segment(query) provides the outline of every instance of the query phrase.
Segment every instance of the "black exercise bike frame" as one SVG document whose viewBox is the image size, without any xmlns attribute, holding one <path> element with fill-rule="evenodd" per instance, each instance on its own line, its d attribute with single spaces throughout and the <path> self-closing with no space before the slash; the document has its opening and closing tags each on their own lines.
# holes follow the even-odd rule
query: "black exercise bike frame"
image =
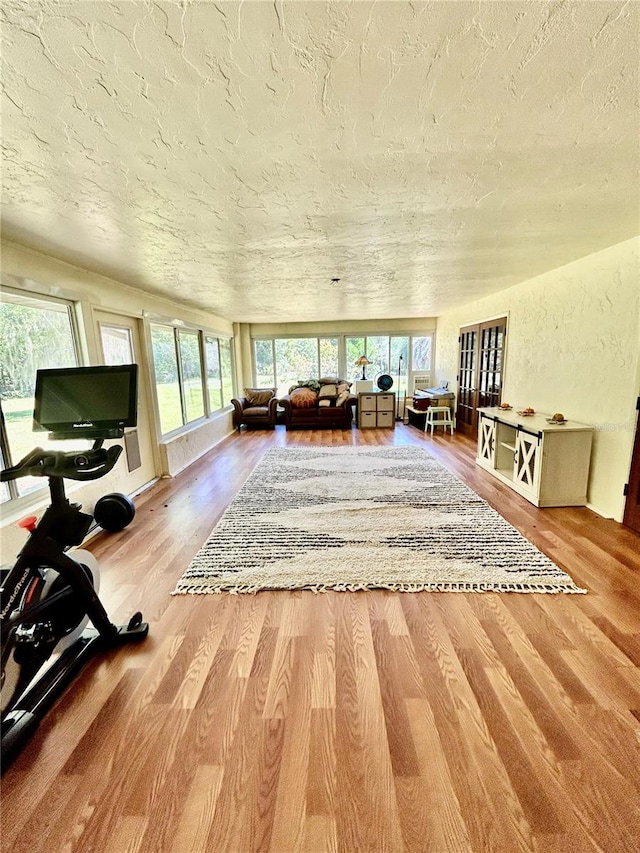
<svg viewBox="0 0 640 853">
<path fill-rule="evenodd" d="M 117 626 L 111 622 L 82 564 L 65 552 L 67 548 L 81 544 L 94 518 L 66 498 L 63 479 L 92 480 L 103 476 L 111 470 L 123 449 L 119 445 L 103 450 L 99 439 L 91 450 L 81 452 L 43 451 L 38 447 L 12 468 L 2 471 L 0 476 L 3 481 L 29 475 L 48 476 L 51 503 L 30 534 L 14 565 L 4 576 L 0 593 L 0 633 L 2 644 L 2 672 L 5 667 L 5 656 L 13 652 L 12 637 L 22 624 L 47 624 L 47 615 L 67 601 L 81 604 L 92 625 L 40 675 L 15 696 L 2 716 L 2 771 L 29 739 L 44 716 L 91 657 L 111 647 L 144 639 L 149 630 L 140 613 L 133 614 L 127 626 Z M 38 577 L 42 568 L 53 568 L 66 583 L 59 591 L 53 592 L 42 601 L 27 605 L 22 611 L 17 609 L 30 582 Z M 51 655 L 53 647 L 42 656 L 43 664 Z"/>
</svg>

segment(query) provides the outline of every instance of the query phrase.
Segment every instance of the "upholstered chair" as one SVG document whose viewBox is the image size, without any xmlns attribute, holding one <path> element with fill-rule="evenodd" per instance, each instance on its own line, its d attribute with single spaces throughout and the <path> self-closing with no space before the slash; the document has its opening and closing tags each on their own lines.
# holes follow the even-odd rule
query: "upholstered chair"
<svg viewBox="0 0 640 853">
<path fill-rule="evenodd" d="M 276 388 L 244 388 L 245 396 L 231 401 L 234 407 L 233 424 L 239 431 L 242 426 L 274 429 L 276 424 L 278 400 L 276 394 Z"/>
</svg>

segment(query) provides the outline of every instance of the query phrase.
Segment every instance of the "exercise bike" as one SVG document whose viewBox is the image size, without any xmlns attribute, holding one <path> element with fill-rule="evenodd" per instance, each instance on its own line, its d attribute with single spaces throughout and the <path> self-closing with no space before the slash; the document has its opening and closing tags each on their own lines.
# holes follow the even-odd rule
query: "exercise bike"
<svg viewBox="0 0 640 853">
<path fill-rule="evenodd" d="M 103 477 L 113 468 L 122 451 L 120 444 L 103 449 L 103 439 L 99 437 L 88 451 L 33 450 L 16 465 L 0 472 L 2 482 L 29 476 L 48 477 L 51 502 L 39 521 L 32 516 L 20 523 L 30 534 L 13 567 L 3 571 L 0 600 L 1 662 L 0 704 L 2 771 L 33 734 L 44 716 L 92 656 L 117 646 L 142 640 L 148 635 L 148 626 L 138 611 L 122 627 L 113 624 L 98 596 L 98 563 L 89 551 L 74 548 L 82 543 L 98 513 L 99 500 L 93 515 L 83 512 L 80 504 L 72 503 L 65 496 L 64 479 L 87 481 Z M 108 530 L 123 529 L 133 517 L 133 506 L 125 496 L 109 495 L 101 510 Z"/>
</svg>

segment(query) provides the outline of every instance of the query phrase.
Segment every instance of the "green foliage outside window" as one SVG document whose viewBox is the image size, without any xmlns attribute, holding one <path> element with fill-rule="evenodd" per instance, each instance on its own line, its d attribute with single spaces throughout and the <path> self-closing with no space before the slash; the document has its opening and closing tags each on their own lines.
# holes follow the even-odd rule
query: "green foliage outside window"
<svg viewBox="0 0 640 853">
<path fill-rule="evenodd" d="M 204 416 L 204 407 L 202 377 L 202 362 L 199 343 L 199 333 L 179 330 L 178 334 L 180 359 L 182 371 L 182 386 L 183 390 L 185 419 L 187 423 Z"/>
<path fill-rule="evenodd" d="M 219 339 L 221 372 L 222 376 L 222 403 L 223 407 L 229 405 L 234 395 L 232 367 L 231 340 L 222 338 Z"/>
<path fill-rule="evenodd" d="M 78 366 L 69 304 L 62 302 L 4 294 L 0 305 L 0 398 L 3 418 L 4 448 L 8 458 L 2 460 L 4 467 L 16 463 L 37 445 L 46 448 L 67 448 L 64 442 L 51 441 L 45 433 L 32 432 L 36 370 Z M 23 478 L 10 485 L 3 484 L 0 494 L 1 502 L 47 487 L 42 478 Z"/>
<path fill-rule="evenodd" d="M 196 330 L 176 329 L 172 326 L 151 323 L 152 347 L 161 429 L 163 435 L 204 416 L 203 376 L 204 372 L 200 342 L 202 333 Z M 205 384 L 210 413 L 229 405 L 234 394 L 233 388 L 231 340 L 204 335 L 204 348 L 207 368 Z"/>
</svg>

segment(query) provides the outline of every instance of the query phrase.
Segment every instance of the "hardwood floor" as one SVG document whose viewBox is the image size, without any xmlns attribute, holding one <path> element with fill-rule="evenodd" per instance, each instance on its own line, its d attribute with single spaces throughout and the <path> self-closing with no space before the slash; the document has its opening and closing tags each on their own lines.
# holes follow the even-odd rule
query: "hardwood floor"
<svg viewBox="0 0 640 853">
<path fill-rule="evenodd" d="M 536 509 L 474 465 L 474 444 L 458 436 L 429 436 L 402 424 L 395 430 L 236 433 L 175 479 L 162 481 L 137 498 L 137 517 L 128 531 L 95 540 L 92 549 L 103 565 L 101 595 L 116 622 L 140 607 L 151 627 L 146 643 L 122 649 L 88 666 L 2 780 L 2 852 L 7 853 L 200 853 L 319 851 L 427 852 L 516 851 L 630 853 L 640 848 L 640 536 L 583 508 Z M 270 447 L 309 444 L 417 444 L 430 450 L 590 592 L 586 595 L 262 592 L 255 596 L 169 596 L 174 584 L 246 477 Z"/>
</svg>

